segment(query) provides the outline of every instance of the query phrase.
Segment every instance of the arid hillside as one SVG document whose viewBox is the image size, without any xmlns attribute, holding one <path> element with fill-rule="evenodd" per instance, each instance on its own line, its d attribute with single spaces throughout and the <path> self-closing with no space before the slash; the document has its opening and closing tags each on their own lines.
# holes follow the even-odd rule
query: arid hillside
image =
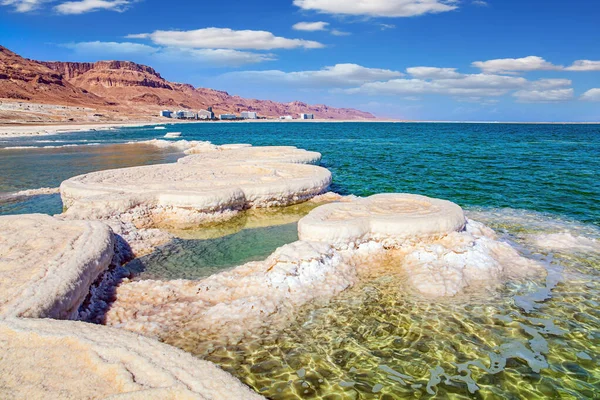
<svg viewBox="0 0 600 400">
<path fill-rule="evenodd" d="M 58 62 L 42 62 L 26 59 L 0 46 L 0 121 L 24 122 L 28 118 L 33 122 L 40 122 L 45 118 L 40 115 L 11 114 L 11 110 L 46 110 L 51 121 L 78 120 L 92 120 L 97 121 L 142 119 L 156 116 L 159 110 L 167 108 L 174 110 L 183 109 L 198 110 L 212 106 L 215 113 L 238 113 L 242 111 L 256 111 L 260 116 L 277 118 L 282 115 L 296 115 L 300 113 L 313 113 L 317 119 L 344 120 L 367 120 L 375 118 L 372 114 L 353 109 L 335 108 L 324 105 L 311 105 L 301 102 L 280 103 L 267 100 L 248 99 L 230 95 L 226 92 L 207 88 L 195 88 L 191 85 L 166 81 L 154 68 L 127 61 L 101 61 L 93 63 Z M 70 111 L 51 116 L 51 106 L 30 107 L 27 103 L 57 106 L 67 106 Z M 79 112 L 71 107 L 86 107 Z"/>
</svg>

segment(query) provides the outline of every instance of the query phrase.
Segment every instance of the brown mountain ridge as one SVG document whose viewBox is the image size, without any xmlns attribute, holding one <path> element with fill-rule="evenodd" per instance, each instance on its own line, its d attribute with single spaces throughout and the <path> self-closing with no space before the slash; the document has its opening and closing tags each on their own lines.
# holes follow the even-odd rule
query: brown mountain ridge
<svg viewBox="0 0 600 400">
<path fill-rule="evenodd" d="M 292 115 L 296 116 L 300 113 L 313 113 L 317 119 L 343 120 L 363 120 L 376 119 L 372 114 L 354 109 L 335 108 L 324 105 L 311 105 L 301 102 L 279 103 L 274 101 L 249 99 L 231 95 L 226 92 L 205 88 L 196 88 L 191 85 L 171 82 L 166 80 L 153 68 L 128 61 L 100 61 L 92 63 L 76 62 L 42 62 L 26 59 L 0 46 L 0 98 L 0 102 L 20 102 L 77 107 L 85 107 L 93 110 L 93 115 L 96 120 L 112 120 L 141 119 L 156 116 L 161 109 L 184 109 L 199 110 L 212 106 L 216 114 L 225 113 L 238 113 L 242 111 L 255 111 L 261 116 L 275 118 L 284 115 Z"/>
</svg>

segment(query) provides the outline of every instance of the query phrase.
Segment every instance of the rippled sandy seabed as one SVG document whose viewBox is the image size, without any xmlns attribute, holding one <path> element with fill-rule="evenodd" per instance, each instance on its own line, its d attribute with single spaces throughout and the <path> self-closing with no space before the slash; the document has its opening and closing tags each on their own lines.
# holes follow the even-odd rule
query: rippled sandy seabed
<svg viewBox="0 0 600 400">
<path fill-rule="evenodd" d="M 600 390 L 600 314 L 598 303 L 600 292 L 600 233 L 597 228 L 532 212 L 499 209 L 469 211 L 468 216 L 491 227 L 528 257 L 542 262 L 547 270 L 547 278 L 512 281 L 496 293 L 474 291 L 449 299 L 427 299 L 410 292 L 404 284 L 406 278 L 392 256 L 362 271 L 360 283 L 327 303 L 313 303 L 300 309 L 294 321 L 284 329 L 261 333 L 235 345 L 204 340 L 193 330 L 172 332 L 163 337 L 164 341 L 218 364 L 267 397 L 275 399 L 370 399 L 425 398 L 436 395 L 440 398 L 594 398 Z"/>
</svg>

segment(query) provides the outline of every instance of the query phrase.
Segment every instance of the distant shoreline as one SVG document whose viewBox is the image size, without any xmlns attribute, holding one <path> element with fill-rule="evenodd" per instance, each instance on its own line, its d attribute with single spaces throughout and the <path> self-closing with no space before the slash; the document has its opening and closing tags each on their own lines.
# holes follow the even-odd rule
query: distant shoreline
<svg viewBox="0 0 600 400">
<path fill-rule="evenodd" d="M 117 122 L 97 123 L 84 122 L 80 123 L 75 122 L 70 124 L 63 123 L 55 124 L 0 124 L 0 138 L 7 138 L 27 136 L 48 135 L 79 132 L 97 130 L 110 130 L 111 128 L 134 127 L 138 127 L 156 125 L 165 125 L 199 123 L 225 123 L 229 124 L 234 123 L 385 123 L 408 124 L 465 124 L 532 125 L 600 125 L 600 122 L 519 122 L 513 121 L 507 122 L 485 121 L 415 121 L 383 119 L 371 120 L 282 120 L 272 119 L 250 120 L 226 121 L 192 121 L 169 119 L 171 120 L 151 121 Z"/>
</svg>

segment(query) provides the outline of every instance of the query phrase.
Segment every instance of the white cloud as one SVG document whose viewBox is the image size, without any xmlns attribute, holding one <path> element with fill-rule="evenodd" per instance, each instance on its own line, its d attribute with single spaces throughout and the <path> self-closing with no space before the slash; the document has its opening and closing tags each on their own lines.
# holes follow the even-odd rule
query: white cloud
<svg viewBox="0 0 600 400">
<path fill-rule="evenodd" d="M 483 0 L 473 0 L 472 3 L 473 4 L 479 6 L 486 6 L 490 5 L 485 1 Z"/>
<path fill-rule="evenodd" d="M 63 3 L 56 6 L 53 8 L 60 14 L 80 14 L 103 10 L 107 10 L 119 12 L 123 12 L 130 3 L 128 0 L 83 0 L 81 1 L 72 1 Z"/>
<path fill-rule="evenodd" d="M 447 68 L 425 67 L 411 67 L 406 70 L 409 74 L 416 78 L 423 79 L 454 79 L 461 78 L 463 75 L 457 72 L 455 68 Z"/>
<path fill-rule="evenodd" d="M 267 61 L 275 60 L 275 56 L 271 54 L 248 52 L 229 49 L 192 49 L 170 48 L 155 47 L 142 44 L 127 42 L 104 42 L 96 41 L 94 42 L 83 42 L 66 44 L 65 46 L 74 50 L 76 54 L 96 57 L 97 58 L 129 58 L 133 56 L 146 56 L 150 55 L 157 60 L 173 62 L 194 62 L 208 66 L 235 67 Z"/>
<path fill-rule="evenodd" d="M 451 11 L 457 8 L 458 1 L 454 0 L 350 0 L 294 0 L 293 4 L 305 10 L 311 10 L 323 13 L 331 14 L 354 15 L 363 15 L 373 17 L 408 17 L 421 15 L 431 13 L 438 13 Z"/>
<path fill-rule="evenodd" d="M 332 29 L 330 32 L 332 35 L 337 36 L 348 36 L 352 34 L 349 32 L 341 31 L 336 29 Z"/>
<path fill-rule="evenodd" d="M 520 72 L 541 71 L 573 71 L 577 72 L 594 71 L 600 71 L 600 61 L 582 60 L 575 61 L 571 66 L 567 67 L 552 64 L 541 57 L 535 56 L 530 56 L 516 59 L 512 58 L 473 62 L 472 66 L 479 68 L 485 73 L 515 74 Z"/>
<path fill-rule="evenodd" d="M 93 41 L 91 42 L 85 42 L 71 43 L 64 45 L 64 46 L 74 50 L 76 53 L 83 54 L 89 54 L 103 56 L 125 56 L 129 55 L 152 54 L 160 50 L 154 47 L 142 44 L 127 42 L 109 42 Z"/>
<path fill-rule="evenodd" d="M 477 61 L 472 63 L 472 66 L 479 68 L 485 73 L 495 73 L 512 74 L 520 72 L 547 70 L 560 70 L 564 67 L 554 65 L 540 57 L 536 56 L 528 56 L 528 57 L 514 59 L 516 58 L 497 59 L 485 61 Z"/>
<path fill-rule="evenodd" d="M 333 66 L 329 66 L 317 71 L 284 72 L 279 70 L 263 71 L 252 71 L 236 72 L 225 75 L 229 77 L 240 78 L 256 81 L 264 81 L 282 83 L 293 85 L 328 87 L 346 87 L 381 80 L 386 80 L 404 75 L 401 72 L 383 69 L 369 68 L 354 64 L 338 64 Z"/>
<path fill-rule="evenodd" d="M 412 75 L 414 79 L 394 79 L 384 82 L 374 82 L 366 83 L 358 87 L 346 90 L 347 93 L 358 93 L 372 95 L 400 95 L 437 94 L 465 98 L 472 98 L 497 97 L 505 95 L 513 91 L 539 91 L 546 95 L 546 102 L 553 96 L 557 96 L 561 93 L 551 93 L 552 91 L 569 90 L 565 88 L 571 85 L 571 81 L 567 79 L 542 79 L 534 81 L 530 81 L 522 77 L 490 74 L 462 74 L 451 68 L 419 67 L 407 68 L 408 73 Z M 525 98 L 527 94 L 523 93 L 521 97 Z"/>
<path fill-rule="evenodd" d="M 579 60 L 574 62 L 571 66 L 565 68 L 565 70 L 570 71 L 584 71 L 582 72 L 591 71 L 600 71 L 600 61 L 583 60 Z"/>
<path fill-rule="evenodd" d="M 574 90 L 571 88 L 567 89 L 541 90 L 523 90 L 515 92 L 513 95 L 517 100 L 518 102 L 527 103 L 539 103 L 560 102 L 567 101 L 573 99 L 574 95 Z"/>
<path fill-rule="evenodd" d="M 245 49 L 264 50 L 281 49 L 304 48 L 308 49 L 321 48 L 325 46 L 319 42 L 299 39 L 290 39 L 273 35 L 271 32 L 246 30 L 237 31 L 225 28 L 205 28 L 201 29 L 188 31 L 165 31 L 159 30 L 152 33 L 127 35 L 127 38 L 141 39 L 146 38 L 159 45 L 183 48 L 226 49 Z"/>
<path fill-rule="evenodd" d="M 276 60 L 275 55 L 234 50 L 230 49 L 190 49 L 164 48 L 155 56 L 165 61 L 181 62 L 186 61 L 194 61 L 211 66 L 232 67 L 238 67 L 243 65 L 254 64 L 263 62 Z"/>
<path fill-rule="evenodd" d="M 4 6 L 12 6 L 16 12 L 23 13 L 29 12 L 37 9 L 48 0 L 0 0 L 0 4 Z"/>
<path fill-rule="evenodd" d="M 327 30 L 329 23 L 321 21 L 317 22 L 299 22 L 292 26 L 293 30 L 306 31 L 322 31 Z"/>
<path fill-rule="evenodd" d="M 581 97 L 581 100 L 588 101 L 596 101 L 600 102 L 600 88 L 593 88 L 584 93 Z"/>
</svg>

